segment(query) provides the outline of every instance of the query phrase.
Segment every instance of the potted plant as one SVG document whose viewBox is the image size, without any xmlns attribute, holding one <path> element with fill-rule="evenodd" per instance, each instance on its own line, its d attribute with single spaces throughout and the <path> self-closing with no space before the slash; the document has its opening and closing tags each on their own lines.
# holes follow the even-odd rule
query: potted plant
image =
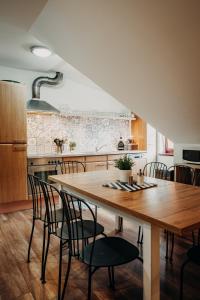
<svg viewBox="0 0 200 300">
<path fill-rule="evenodd" d="M 69 144 L 70 151 L 73 151 L 75 149 L 76 145 L 77 144 L 73 141 L 70 141 Z"/>
<path fill-rule="evenodd" d="M 124 155 L 124 156 L 115 161 L 115 167 L 119 169 L 119 180 L 122 182 L 128 182 L 129 176 L 133 175 L 132 174 L 132 168 L 135 163 L 133 161 L 128 155 Z"/>
</svg>

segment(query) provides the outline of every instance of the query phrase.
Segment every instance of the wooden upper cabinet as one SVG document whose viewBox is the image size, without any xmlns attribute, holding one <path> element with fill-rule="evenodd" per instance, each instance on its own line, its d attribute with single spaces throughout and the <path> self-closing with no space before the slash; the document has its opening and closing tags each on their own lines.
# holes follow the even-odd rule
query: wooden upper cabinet
<svg viewBox="0 0 200 300">
<path fill-rule="evenodd" d="M 27 139 L 26 126 L 26 111 L 25 107 L 26 101 L 26 93 L 25 86 L 21 84 L 6 82 L 0 81 L 0 143 L 26 143 Z"/>
<path fill-rule="evenodd" d="M 138 145 L 138 150 L 147 150 L 147 126 L 146 122 L 142 119 L 140 117 L 136 116 L 136 120 L 132 120 L 131 123 L 131 135 L 133 136 L 134 142 L 134 143 Z"/>
</svg>

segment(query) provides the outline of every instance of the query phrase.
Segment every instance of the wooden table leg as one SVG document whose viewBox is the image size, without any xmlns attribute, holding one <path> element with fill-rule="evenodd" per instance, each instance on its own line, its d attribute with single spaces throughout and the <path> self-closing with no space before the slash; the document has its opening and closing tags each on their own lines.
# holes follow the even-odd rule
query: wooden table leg
<svg viewBox="0 0 200 300">
<path fill-rule="evenodd" d="M 143 266 L 143 299 L 146 300 L 160 300 L 160 231 L 159 227 L 149 224 L 144 224 L 143 227 L 143 234 L 144 238 L 143 249 L 143 261 L 144 259 Z"/>
</svg>

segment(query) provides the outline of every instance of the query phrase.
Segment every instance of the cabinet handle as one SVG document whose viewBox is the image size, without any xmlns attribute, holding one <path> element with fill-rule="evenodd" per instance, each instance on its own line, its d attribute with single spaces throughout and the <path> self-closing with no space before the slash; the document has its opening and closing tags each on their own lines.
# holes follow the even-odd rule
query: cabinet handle
<svg viewBox="0 0 200 300">
<path fill-rule="evenodd" d="M 106 166 L 106 164 L 104 163 L 96 163 L 96 166 Z"/>
<path fill-rule="evenodd" d="M 26 151 L 27 147 L 26 145 L 13 145 L 13 151 Z"/>
<path fill-rule="evenodd" d="M 16 139 L 12 141 L 14 142 L 12 143 L 21 144 L 25 144 L 26 142 L 26 140 Z"/>
</svg>

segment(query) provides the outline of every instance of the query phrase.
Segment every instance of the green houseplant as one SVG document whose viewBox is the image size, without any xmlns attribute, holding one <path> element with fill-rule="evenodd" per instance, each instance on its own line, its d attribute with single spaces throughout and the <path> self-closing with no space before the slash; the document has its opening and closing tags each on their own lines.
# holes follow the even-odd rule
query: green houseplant
<svg viewBox="0 0 200 300">
<path fill-rule="evenodd" d="M 76 145 L 77 144 L 73 141 L 70 141 L 69 144 L 70 151 L 73 151 L 75 149 Z"/>
<path fill-rule="evenodd" d="M 115 167 L 119 169 L 119 180 L 122 182 L 128 182 L 128 179 L 131 174 L 132 174 L 132 167 L 133 167 L 135 163 L 133 161 L 128 155 L 124 155 L 124 156 L 120 158 L 115 161 Z"/>
</svg>

